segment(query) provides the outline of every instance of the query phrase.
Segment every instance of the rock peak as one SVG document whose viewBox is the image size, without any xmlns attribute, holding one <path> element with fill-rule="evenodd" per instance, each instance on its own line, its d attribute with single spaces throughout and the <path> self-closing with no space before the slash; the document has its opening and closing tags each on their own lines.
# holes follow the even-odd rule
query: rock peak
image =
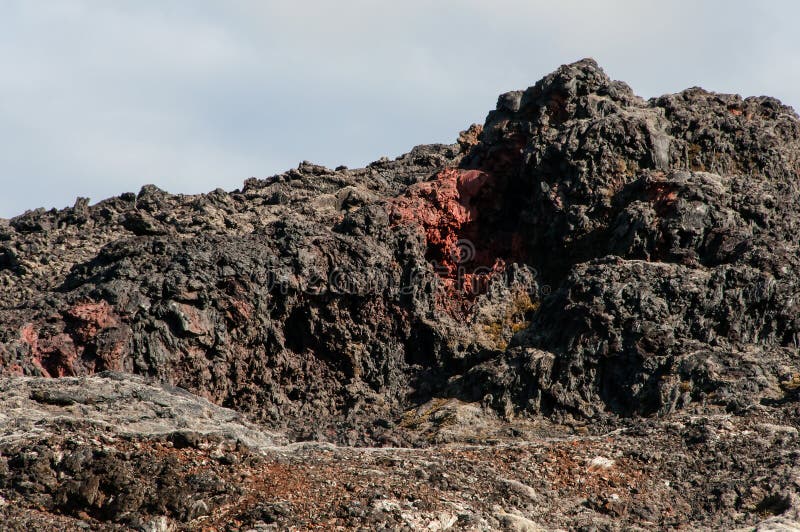
<svg viewBox="0 0 800 532">
<path fill-rule="evenodd" d="M 578 61 L 563 65 L 525 90 L 519 90 L 501 94 L 495 110 L 516 112 L 522 109 L 529 111 L 534 107 L 545 105 L 554 98 L 561 100 L 565 102 L 593 94 L 629 103 L 641 103 L 628 85 L 622 82 L 612 80 L 593 58 L 585 58 Z"/>
<path fill-rule="evenodd" d="M 564 64 L 559 67 L 552 73 L 544 78 L 541 82 L 555 81 L 561 84 L 569 84 L 573 83 L 577 84 L 590 82 L 591 83 L 607 83 L 611 81 L 605 72 L 593 58 L 585 58 L 571 63 Z"/>
</svg>

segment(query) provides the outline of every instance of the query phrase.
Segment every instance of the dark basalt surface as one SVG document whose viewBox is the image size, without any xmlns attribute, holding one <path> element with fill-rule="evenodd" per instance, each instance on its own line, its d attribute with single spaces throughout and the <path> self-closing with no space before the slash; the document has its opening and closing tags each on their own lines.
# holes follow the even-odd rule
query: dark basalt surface
<svg viewBox="0 0 800 532">
<path fill-rule="evenodd" d="M 472 126 L 452 145 L 420 146 L 394 160 L 382 159 L 363 169 L 330 169 L 304 162 L 284 175 L 247 180 L 240 191 L 175 196 L 152 186 L 91 205 L 84 198 L 65 210 L 34 210 L 0 224 L 0 366 L 5 394 L 30 378 L 57 396 L 65 377 L 131 379 L 174 386 L 242 414 L 248 422 L 293 441 L 313 440 L 347 446 L 418 447 L 414 460 L 432 459 L 442 444 L 466 453 L 467 445 L 514 447 L 563 436 L 587 446 L 603 434 L 621 470 L 578 460 L 565 477 L 613 470 L 589 491 L 557 508 L 537 494 L 524 501 L 488 487 L 489 502 L 477 506 L 462 488 L 462 511 L 430 508 L 407 519 L 393 506 L 362 499 L 369 512 L 324 506 L 325 528 L 446 526 L 470 529 L 597 526 L 601 528 L 666 526 L 729 527 L 794 520 L 800 378 L 800 118 L 774 98 L 721 95 L 695 88 L 645 101 L 588 59 L 562 67 L 524 91 L 504 93 L 482 126 Z M 251 512 L 277 497 L 249 482 L 237 486 L 222 463 L 199 490 L 203 505 L 166 498 L 155 488 L 138 488 L 135 508 L 119 511 L 70 487 L 20 479 L 32 443 L 7 427 L 0 434 L 0 450 L 10 465 L 0 467 L 0 494 L 51 517 L 0 507 L 20 527 L 36 519 L 80 519 L 98 526 L 179 527 L 213 526 L 246 529 L 260 522 L 305 528 L 314 522 L 292 520 L 320 501 L 295 501 L 285 492 L 263 520 Z M 171 465 L 151 472 L 148 461 L 174 447 L 174 439 L 145 433 L 131 437 L 146 450 L 118 450 L 116 458 L 65 466 L 50 456 L 48 477 L 89 467 L 112 494 L 121 474 L 146 483 L 163 473 L 183 495 L 191 483 Z M 260 473 L 274 451 L 239 442 L 239 449 Z M 526 483 L 549 479 L 535 491 L 565 498 L 555 479 L 528 470 Z M 41 435 L 76 453 L 62 439 L 89 429 L 73 424 Z M 320 479 L 333 458 L 307 447 Z M 373 460 L 359 451 L 337 448 L 352 464 Z M 467 483 L 469 459 L 454 470 Z M 473 464 L 484 473 L 497 466 L 485 461 Z M 729 474 L 741 479 L 741 489 L 723 479 Z M 686 451 L 667 456 L 679 440 Z M 767 454 L 773 465 L 755 464 Z"/>
</svg>

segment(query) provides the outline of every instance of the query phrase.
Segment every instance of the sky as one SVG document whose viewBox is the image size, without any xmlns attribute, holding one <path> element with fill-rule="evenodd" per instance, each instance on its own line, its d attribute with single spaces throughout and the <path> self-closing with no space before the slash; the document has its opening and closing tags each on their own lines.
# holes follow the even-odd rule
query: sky
<svg viewBox="0 0 800 532">
<path fill-rule="evenodd" d="M 460 130 L 483 120 L 500 93 L 527 87 L 562 64 L 593 56 L 612 78 L 626 81 L 640 96 L 651 97 L 697 85 L 717 92 L 774 96 L 800 109 L 800 1 L 676 0 L 669 2 L 646 0 L 588 1 L 482 0 L 291 0 L 157 0 L 0 0 L 0 217 L 13 217 L 28 209 L 72 206 L 79 195 L 95 202 L 152 183 L 174 194 L 237 189 L 247 177 L 266 177 L 294 167 L 303 159 L 328 166 L 360 167 L 383 156 L 396 157 L 418 144 L 455 141 Z"/>
</svg>

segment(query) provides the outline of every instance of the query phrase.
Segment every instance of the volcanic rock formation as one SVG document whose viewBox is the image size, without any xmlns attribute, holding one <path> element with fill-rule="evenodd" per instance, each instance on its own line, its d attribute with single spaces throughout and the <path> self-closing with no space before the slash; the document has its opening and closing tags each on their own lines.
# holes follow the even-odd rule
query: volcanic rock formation
<svg viewBox="0 0 800 532">
<path fill-rule="evenodd" d="M 304 162 L 297 169 L 267 179 L 247 179 L 241 191 L 175 196 L 151 186 L 91 205 L 80 198 L 72 209 L 32 211 L 0 223 L 0 370 L 5 401 L 9 393 L 60 408 L 85 401 L 60 389 L 84 382 L 88 394 L 105 395 L 112 379 L 120 387 L 175 386 L 247 417 L 236 422 L 271 432 L 270 442 L 315 440 L 345 445 L 425 447 L 450 442 L 499 443 L 544 467 L 558 462 L 563 469 L 525 473 L 536 490 L 514 479 L 481 488 L 495 503 L 471 504 L 469 488 L 457 489 L 463 508 L 445 507 L 431 499 L 425 482 L 397 497 L 417 497 L 431 507 L 416 513 L 365 498 L 354 475 L 348 495 L 321 511 L 330 526 L 440 527 L 525 529 L 535 521 L 545 526 L 743 526 L 767 519 L 789 522 L 796 511 L 800 449 L 796 446 L 800 390 L 800 121 L 796 113 L 773 98 L 719 95 L 697 88 L 645 101 L 588 59 L 562 67 L 526 90 L 502 94 L 483 125 L 471 127 L 452 145 L 423 145 L 396 159 L 334 170 Z M 0 505 L 8 520 L 21 526 L 45 518 L 54 528 L 78 518 L 110 526 L 252 526 L 257 521 L 309 527 L 319 501 L 293 499 L 277 482 L 274 468 L 289 468 L 262 456 L 275 450 L 229 433 L 213 437 L 233 457 L 225 458 L 213 471 L 206 470 L 196 498 L 203 504 L 170 499 L 157 490 L 123 487 L 119 475 L 130 475 L 133 484 L 172 474 L 174 489 L 186 494 L 184 472 L 175 477 L 175 460 L 187 460 L 181 423 L 126 438 L 88 477 L 79 472 L 87 456 L 62 466 L 64 452 L 44 454 L 36 445 L 96 454 L 101 443 L 67 443 L 68 434 L 97 431 L 98 422 L 48 426 L 37 441 L 30 434 L 14 433 L 7 422 L 0 435 L 0 492 L 4 498 L 51 517 Z M 260 492 L 252 480 L 234 480 L 224 460 L 249 460 L 253 475 L 272 478 Z M 317 469 L 296 480 L 313 484 L 334 467 L 315 447 L 294 447 L 293 453 L 311 453 Z M 481 480 L 498 467 L 488 457 L 474 459 Z M 374 462 L 360 451 L 340 449 L 342 460 Z M 559 509 L 543 501 L 541 490 L 567 501 Z M 123 394 L 135 401 L 154 401 L 153 391 Z M 584 491 L 571 491 L 575 474 L 589 477 Z M 573 438 L 581 450 L 563 448 L 551 438 Z M 550 447 L 551 455 L 530 451 L 531 440 Z M 448 491 L 441 476 L 430 482 L 433 490 Z M 468 460 L 466 447 L 454 448 L 459 460 Z"/>
</svg>

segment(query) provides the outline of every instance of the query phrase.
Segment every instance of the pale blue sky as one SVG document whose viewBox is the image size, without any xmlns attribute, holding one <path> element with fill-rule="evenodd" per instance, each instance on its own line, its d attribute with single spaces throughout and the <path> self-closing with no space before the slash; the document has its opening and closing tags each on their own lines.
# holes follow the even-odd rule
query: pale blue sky
<svg viewBox="0 0 800 532">
<path fill-rule="evenodd" d="M 482 122 L 500 92 L 527 87 L 561 64 L 592 55 L 612 78 L 624 80 L 646 98 L 696 85 L 713 90 L 751 95 L 770 94 L 797 108 L 800 104 L 800 3 L 790 1 L 599 1 L 463 0 L 212 1 L 0 0 L 0 217 L 10 217 L 30 208 L 72 206 L 76 196 L 89 196 L 93 202 L 152 183 L 171 192 L 196 193 L 220 187 L 234 190 L 249 176 L 265 177 L 292 167 L 304 159 L 331 166 L 359 166 L 383 156 L 395 157 L 419 143 L 452 142 L 469 123 Z"/>
</svg>

